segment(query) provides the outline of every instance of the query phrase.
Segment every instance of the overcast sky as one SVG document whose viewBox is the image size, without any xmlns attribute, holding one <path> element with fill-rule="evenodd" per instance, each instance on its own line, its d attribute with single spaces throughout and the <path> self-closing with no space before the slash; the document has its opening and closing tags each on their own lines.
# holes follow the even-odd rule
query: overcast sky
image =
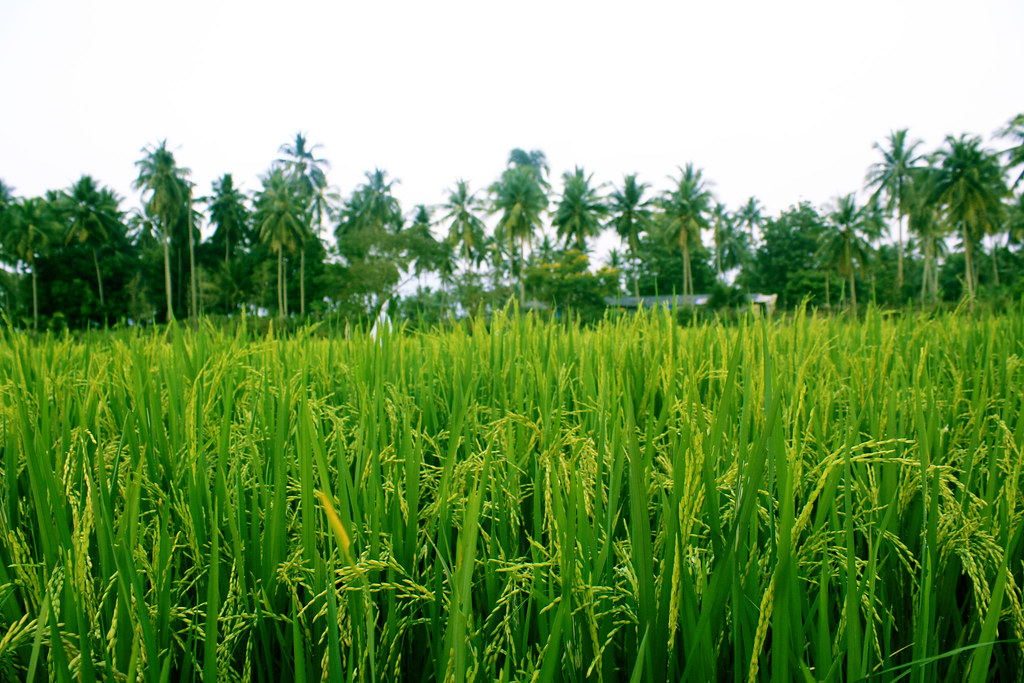
<svg viewBox="0 0 1024 683">
<path fill-rule="evenodd" d="M 878 158 L 871 145 L 902 126 L 934 149 L 947 134 L 976 133 L 995 147 L 991 134 L 1024 108 L 1024 3 L 1019 0 L 939 0 L 623 2 L 371 2 L 291 2 L 0 0 L 0 55 L 4 93 L 0 107 L 0 177 L 24 197 L 64 187 L 87 172 L 137 205 L 140 198 L 130 187 L 143 147 L 164 139 L 204 194 L 213 179 L 228 171 L 250 192 L 286 142 L 302 130 L 332 164 L 328 180 L 346 196 L 376 166 L 400 180 L 395 192 L 408 212 L 417 203 L 437 204 L 460 176 L 480 191 L 500 175 L 511 148 L 542 149 L 549 160 L 557 191 L 561 174 L 579 164 L 599 182 L 616 183 L 632 171 L 661 191 L 679 166 L 691 161 L 704 170 L 720 200 L 735 208 L 755 194 L 772 214 L 804 198 L 818 204 L 860 188 L 867 167 Z"/>
</svg>

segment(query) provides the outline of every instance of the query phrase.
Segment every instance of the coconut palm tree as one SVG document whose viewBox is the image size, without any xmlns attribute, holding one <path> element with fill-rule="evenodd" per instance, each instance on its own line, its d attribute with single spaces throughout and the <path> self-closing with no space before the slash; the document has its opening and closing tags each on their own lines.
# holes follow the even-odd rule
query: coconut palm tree
<svg viewBox="0 0 1024 683">
<path fill-rule="evenodd" d="M 474 262 L 479 263 L 484 254 L 485 224 L 478 214 L 484 210 L 484 204 L 470 191 L 468 181 L 459 179 L 454 189 L 449 190 L 448 201 L 440 207 L 447 213 L 440 220 L 449 224 L 447 240 L 451 245 L 457 245 L 459 253 L 468 266 Z"/>
<path fill-rule="evenodd" d="M 216 227 L 211 241 L 224 243 L 224 263 L 229 264 L 232 249 L 244 239 L 250 219 L 246 195 L 234 185 L 232 174 L 227 173 L 212 182 L 212 195 L 205 199 L 210 216 L 210 221 Z"/>
<path fill-rule="evenodd" d="M 890 133 L 885 147 L 876 142 L 873 147 L 882 154 L 883 160 L 870 166 L 866 181 L 867 187 L 875 190 L 874 197 L 885 197 L 884 206 L 891 216 L 894 210 L 897 217 L 897 288 L 902 289 L 904 278 L 903 253 L 903 218 L 907 212 L 914 170 L 924 156 L 915 154 L 921 140 L 907 141 L 908 129 L 901 129 Z"/>
<path fill-rule="evenodd" d="M 1003 151 L 1007 156 L 1006 170 L 1012 169 L 1018 166 L 1024 166 L 1024 113 L 1016 115 L 999 133 L 1000 137 L 1012 140 L 1017 144 Z M 1022 168 L 1020 173 L 1013 183 L 1012 188 L 1015 189 L 1024 179 L 1024 168 Z"/>
<path fill-rule="evenodd" d="M 142 150 L 145 156 L 135 164 L 139 171 L 137 178 L 133 182 L 133 189 L 143 190 L 143 198 L 147 215 L 154 219 L 157 231 L 160 235 L 164 253 L 167 320 L 173 320 L 173 308 L 170 257 L 170 246 L 174 230 L 183 214 L 188 212 L 190 192 L 187 181 L 188 169 L 178 167 L 172 152 L 166 148 L 166 140 L 162 140 L 157 146 L 148 146 Z"/>
<path fill-rule="evenodd" d="M 573 173 L 563 173 L 563 193 L 552 219 L 552 225 L 556 228 L 557 234 L 568 248 L 571 242 L 575 248 L 582 252 L 586 252 L 586 240 L 597 236 L 602 228 L 602 220 L 608 213 L 608 207 L 598 193 L 598 188 L 591 187 L 592 174 L 588 176 L 578 165 Z"/>
<path fill-rule="evenodd" d="M 662 213 L 663 228 L 668 239 L 679 247 L 683 255 L 684 280 L 683 285 L 683 297 L 690 304 L 694 295 L 691 262 L 691 249 L 701 241 L 701 231 L 710 228 L 709 219 L 713 197 L 703 177 L 703 172 L 689 163 L 684 168 L 680 168 L 680 177 L 674 180 L 675 188 L 665 193 L 660 202 Z"/>
<path fill-rule="evenodd" d="M 19 198 L 7 208 L 2 219 L 3 233 L 3 243 L 7 251 L 30 269 L 32 281 L 33 319 L 33 329 L 38 329 L 38 295 L 37 272 L 35 260 L 59 234 L 62 225 L 52 206 L 42 198 Z"/>
<path fill-rule="evenodd" d="M 305 235 L 306 212 L 302 200 L 297 193 L 297 187 L 280 168 L 275 168 L 262 179 L 263 186 L 256 199 L 255 224 L 260 240 L 269 246 L 277 255 L 278 269 L 278 311 L 280 316 L 284 317 L 288 316 L 286 282 L 283 262 L 285 251 L 293 253 L 299 250 Z"/>
<path fill-rule="evenodd" d="M 650 229 L 652 221 L 651 201 L 643 199 L 649 184 L 637 182 L 637 173 L 625 175 L 622 188 L 614 188 L 609 197 L 609 223 L 628 245 L 633 273 L 634 295 L 639 299 L 637 257 L 639 249 L 640 234 Z"/>
<path fill-rule="evenodd" d="M 944 146 L 935 155 L 936 166 L 933 189 L 933 200 L 943 208 L 948 223 L 959 228 L 964 247 L 965 261 L 965 293 L 969 300 L 973 300 L 976 289 L 976 274 L 973 263 L 974 247 L 997 220 L 1002 209 L 1002 199 L 1010 193 L 1004 181 L 1003 170 L 996 155 L 983 148 L 979 137 L 964 134 L 959 137 L 947 136 Z"/>
<path fill-rule="evenodd" d="M 756 197 L 751 196 L 746 203 L 735 212 L 734 217 L 738 228 L 746 229 L 749 235 L 747 242 L 751 247 L 755 247 L 759 242 L 759 237 L 758 232 L 766 222 L 760 201 Z"/>
<path fill-rule="evenodd" d="M 827 226 L 832 229 L 825 237 L 820 254 L 825 263 L 836 268 L 841 278 L 845 278 L 849 282 L 851 301 L 851 312 L 856 317 L 857 307 L 855 278 L 857 264 L 866 265 L 870 249 L 870 240 L 877 239 L 882 229 L 882 224 L 877 207 L 873 204 L 858 208 L 854 194 L 849 194 L 838 198 L 827 216 Z"/>
<path fill-rule="evenodd" d="M 317 144 L 309 146 L 303 133 L 297 133 L 294 143 L 282 145 L 278 151 L 284 156 L 276 162 L 282 165 L 293 182 L 297 184 L 299 197 L 306 203 L 306 234 L 299 245 L 300 253 L 300 315 L 305 315 L 305 294 L 304 281 L 306 246 L 312 239 L 319 239 L 319 235 L 322 231 L 323 219 L 330 207 L 327 191 L 326 171 L 330 165 L 324 158 L 318 158 L 315 153 L 323 145 Z"/>
<path fill-rule="evenodd" d="M 120 199 L 109 188 L 100 188 L 91 176 L 84 175 L 59 197 L 59 210 L 67 222 L 68 229 L 66 238 L 68 242 L 75 240 L 88 245 L 91 249 L 96 273 L 99 298 L 101 308 L 105 308 L 105 301 L 102 275 L 99 264 L 98 251 L 117 235 L 122 225 L 122 215 L 119 207 Z"/>
<path fill-rule="evenodd" d="M 545 192 L 550 189 L 550 185 L 546 178 L 550 171 L 545 154 L 540 150 L 532 150 L 528 152 L 519 148 L 515 148 L 510 153 L 508 161 L 508 166 L 526 169 L 535 175 L 537 181 L 544 188 Z"/>
<path fill-rule="evenodd" d="M 520 304 L 525 303 L 525 289 L 523 268 L 525 244 L 531 243 L 535 232 L 541 225 L 541 216 L 549 203 L 540 179 L 540 174 L 531 166 L 512 165 L 490 189 L 492 197 L 492 213 L 501 213 L 497 228 L 509 243 L 509 253 L 513 255 L 513 276 L 519 276 Z M 516 244 L 518 244 L 518 259 L 514 258 L 517 253 Z"/>
</svg>

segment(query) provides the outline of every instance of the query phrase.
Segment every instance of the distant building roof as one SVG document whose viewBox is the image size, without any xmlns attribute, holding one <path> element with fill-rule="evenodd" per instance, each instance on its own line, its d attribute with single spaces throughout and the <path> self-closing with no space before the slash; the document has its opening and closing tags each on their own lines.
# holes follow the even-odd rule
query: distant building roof
<svg viewBox="0 0 1024 683">
<path fill-rule="evenodd" d="M 607 305 L 623 308 L 651 308 L 661 306 L 671 307 L 692 306 L 705 306 L 712 297 L 708 294 L 686 295 L 643 296 L 638 298 L 634 296 L 612 297 L 606 297 L 604 300 Z M 773 311 L 777 300 L 777 294 L 768 295 L 756 293 L 747 295 L 748 301 L 753 304 L 760 304 L 765 306 L 769 312 Z"/>
</svg>

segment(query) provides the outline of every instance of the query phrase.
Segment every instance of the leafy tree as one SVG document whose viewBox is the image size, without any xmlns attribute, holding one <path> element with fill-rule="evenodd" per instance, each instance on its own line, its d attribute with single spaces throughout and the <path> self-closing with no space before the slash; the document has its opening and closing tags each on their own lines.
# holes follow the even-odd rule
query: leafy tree
<svg viewBox="0 0 1024 683">
<path fill-rule="evenodd" d="M 556 229 L 558 237 L 562 239 L 567 248 L 571 244 L 577 251 L 586 252 L 586 240 L 597 236 L 602 228 L 602 220 L 608 213 L 608 208 L 598 193 L 598 189 L 591 186 L 592 174 L 588 176 L 580 167 L 576 167 L 573 173 L 563 173 L 563 193 L 552 219 L 552 224 Z"/>
<path fill-rule="evenodd" d="M 730 213 L 725 205 L 717 202 L 711 214 L 711 219 L 714 229 L 713 238 L 715 267 L 718 280 L 723 281 L 725 272 L 741 265 L 748 259 L 750 249 L 747 234 L 738 229 L 736 216 Z"/>
<path fill-rule="evenodd" d="M 879 235 L 882 223 L 873 204 L 862 207 L 858 207 L 853 193 L 837 198 L 835 205 L 828 213 L 827 226 L 831 229 L 825 236 L 821 249 L 825 263 L 836 268 L 840 276 L 846 278 L 850 287 L 852 315 L 857 315 L 856 278 L 856 264 L 866 265 L 870 248 L 869 240 L 876 239 Z"/>
<path fill-rule="evenodd" d="M 637 173 L 625 175 L 622 187 L 613 189 L 609 199 L 610 224 L 624 241 L 625 239 L 629 249 L 634 277 L 634 296 L 640 298 L 637 259 L 640 235 L 650 229 L 652 221 L 651 201 L 643 198 L 650 185 L 637 182 Z"/>
<path fill-rule="evenodd" d="M 1024 113 L 1016 115 L 999 133 L 1000 137 L 1009 139 L 1017 143 L 1003 152 L 1007 155 L 1006 169 L 1009 170 L 1020 166 L 1024 166 Z M 1011 186 L 1015 189 L 1024 178 L 1024 168 L 1022 168 L 1020 173 Z"/>
<path fill-rule="evenodd" d="M 238 247 L 247 237 L 250 218 L 246 195 L 234 185 L 232 174 L 227 173 L 212 182 L 212 195 L 206 199 L 211 222 L 215 227 L 211 240 L 215 243 L 224 243 L 224 263 L 229 264 L 232 249 Z"/>
<path fill-rule="evenodd" d="M 474 263 L 479 264 L 485 255 L 484 244 L 486 227 L 479 215 L 484 209 L 484 204 L 470 191 L 468 182 L 460 179 L 456 183 L 455 188 L 450 190 L 447 201 L 441 208 L 446 212 L 441 220 L 449 224 L 447 240 L 451 245 L 457 245 L 459 254 L 468 266 Z"/>
<path fill-rule="evenodd" d="M 400 234 L 404 219 L 399 202 L 392 192 L 395 181 L 389 180 L 386 171 L 376 169 L 365 174 L 366 182 L 358 187 L 343 205 L 339 214 L 339 222 L 335 232 L 338 242 L 338 251 L 345 261 L 345 276 L 344 295 L 361 298 L 363 308 L 368 303 L 379 309 L 387 303 L 399 282 L 402 269 L 407 266 L 409 238 Z"/>
<path fill-rule="evenodd" d="M 907 137 L 908 129 L 901 129 L 890 133 L 886 148 L 876 142 L 873 147 L 882 154 L 883 160 L 872 165 L 867 176 L 867 187 L 875 190 L 874 197 L 885 197 L 885 209 L 892 215 L 894 210 L 897 216 L 898 240 L 897 289 L 902 290 L 904 281 L 903 252 L 903 218 L 906 214 L 911 195 L 910 188 L 914 175 L 914 170 L 923 157 L 914 153 L 922 141 L 916 140 L 908 142 Z"/>
<path fill-rule="evenodd" d="M 539 263 L 527 268 L 527 279 L 530 290 L 539 300 L 549 304 L 555 311 L 571 311 L 586 323 L 600 318 L 605 308 L 605 297 L 614 296 L 618 290 L 618 273 L 611 268 L 602 268 L 593 274 L 589 269 L 589 260 L 586 254 L 573 248 L 554 256 L 554 260 Z"/>
<path fill-rule="evenodd" d="M 778 217 L 767 220 L 764 226 L 761 247 L 755 252 L 752 260 L 745 265 L 737 282 L 748 291 L 779 295 L 779 306 L 791 307 L 806 299 L 822 304 L 828 301 L 828 275 L 822 269 L 819 256 L 820 245 L 826 231 L 825 221 L 814 206 L 807 201 L 783 211 Z"/>
<path fill-rule="evenodd" d="M 45 199 L 37 198 L 19 198 L 6 209 L 4 216 L 0 218 L 0 224 L 3 228 L 3 243 L 7 251 L 29 267 L 31 272 L 33 312 L 33 329 L 38 329 L 39 309 L 36 257 L 43 252 L 52 241 L 58 239 L 62 225 L 53 208 Z"/>
<path fill-rule="evenodd" d="M 305 213 L 302 200 L 297 193 L 297 187 L 278 167 L 262 178 L 263 186 L 256 199 L 255 223 L 261 242 L 268 245 L 277 255 L 277 291 L 279 316 L 288 317 L 286 277 L 284 269 L 284 252 L 294 253 L 299 250 L 305 235 Z"/>
<path fill-rule="evenodd" d="M 532 150 L 527 152 L 519 148 L 515 148 L 510 153 L 508 161 L 508 167 L 522 168 L 533 174 L 538 183 L 542 186 L 545 192 L 550 189 L 550 185 L 546 178 L 550 171 L 545 154 L 540 150 Z"/>
<path fill-rule="evenodd" d="M 297 184 L 298 194 L 304 203 L 306 211 L 306 231 L 298 246 L 300 253 L 300 315 L 305 315 L 305 263 L 307 247 L 313 240 L 318 239 L 322 229 L 323 219 L 330 208 L 327 193 L 326 170 L 330 167 L 327 161 L 315 155 L 316 150 L 323 146 L 318 144 L 308 146 L 307 141 L 303 134 L 297 132 L 294 143 L 282 145 L 279 150 L 283 157 L 277 160 L 285 169 L 292 181 Z"/>
<path fill-rule="evenodd" d="M 749 237 L 746 241 L 752 248 L 758 244 L 758 232 L 765 223 L 765 219 L 762 213 L 762 207 L 760 202 L 757 198 L 752 196 L 748 200 L 739 210 L 735 212 L 734 217 L 738 228 L 747 230 Z"/>
<path fill-rule="evenodd" d="M 99 250 L 122 228 L 122 215 L 119 208 L 120 200 L 111 190 L 99 187 L 91 176 L 83 175 L 70 189 L 62 194 L 59 201 L 59 209 L 68 224 L 67 241 L 75 240 L 88 245 L 92 253 L 101 308 L 105 308 L 103 281 L 98 255 Z"/>
<path fill-rule="evenodd" d="M 937 166 L 933 186 L 934 200 L 944 208 L 947 221 L 959 228 L 964 247 L 966 296 L 973 301 L 977 278 L 973 262 L 974 250 L 983 235 L 992 229 L 992 224 L 998 221 L 1002 206 L 1002 200 L 1008 193 L 1003 176 L 1003 170 L 996 155 L 984 149 L 980 138 L 964 134 L 958 137 L 947 136 L 944 147 L 936 153 Z"/>
<path fill-rule="evenodd" d="M 701 170 L 688 163 L 685 168 L 680 168 L 680 178 L 674 181 L 677 186 L 663 195 L 660 203 L 662 211 L 663 229 L 667 237 L 680 248 L 684 260 L 683 287 L 683 297 L 692 297 L 694 293 L 691 260 L 691 251 L 701 243 L 701 231 L 709 228 L 709 216 L 711 209 L 712 195 L 707 186 Z"/>
<path fill-rule="evenodd" d="M 172 296 L 171 267 L 170 249 L 174 230 L 184 214 L 188 212 L 190 191 L 186 178 L 189 170 L 178 167 L 172 152 L 166 148 L 166 140 L 162 140 L 157 146 L 148 146 L 142 150 L 145 156 L 135 164 L 139 170 L 138 176 L 133 182 L 133 188 L 137 190 L 142 189 L 146 212 L 152 218 L 163 245 L 167 320 L 173 319 L 174 315 Z"/>
<path fill-rule="evenodd" d="M 513 275 L 519 276 L 520 292 L 520 304 L 525 303 L 525 285 L 522 269 L 525 245 L 532 242 L 533 235 L 541 225 L 541 216 L 549 203 L 540 179 L 540 175 L 533 167 L 514 165 L 504 171 L 500 179 L 489 188 L 492 196 L 492 213 L 501 213 L 497 229 L 508 243 L 510 253 L 513 257 Z"/>
<path fill-rule="evenodd" d="M 938 205 L 933 199 L 937 194 L 935 183 L 937 175 L 932 167 L 922 167 L 916 170 L 910 189 L 908 208 L 908 231 L 916 237 L 923 259 L 921 277 L 920 302 L 923 307 L 929 294 L 933 302 L 938 301 L 939 268 L 936 260 L 946 252 L 945 238 L 948 232 Z"/>
</svg>

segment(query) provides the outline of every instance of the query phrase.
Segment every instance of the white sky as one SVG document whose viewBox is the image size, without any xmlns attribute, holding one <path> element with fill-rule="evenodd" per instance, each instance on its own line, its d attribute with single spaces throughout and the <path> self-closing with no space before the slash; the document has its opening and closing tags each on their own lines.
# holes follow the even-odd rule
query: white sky
<svg viewBox="0 0 1024 683">
<path fill-rule="evenodd" d="M 1019 0 L 940 0 L 623 2 L 452 2 L 291 2 L 0 0 L 0 176 L 23 197 L 65 187 L 87 172 L 137 205 L 139 196 L 129 188 L 143 147 L 165 138 L 204 194 L 213 179 L 228 171 L 250 192 L 286 142 L 302 130 L 333 166 L 328 178 L 346 197 L 375 165 L 401 181 L 396 193 L 408 213 L 415 203 L 439 204 L 459 176 L 480 191 L 500 175 L 512 147 L 545 151 L 555 180 L 579 163 L 599 182 L 616 182 L 632 171 L 661 191 L 680 165 L 692 160 L 714 183 L 714 192 L 733 209 L 755 194 L 772 214 L 804 198 L 818 204 L 860 188 L 867 167 L 878 158 L 871 145 L 901 126 L 935 149 L 946 134 L 976 133 L 986 138 L 1024 108 L 1020 71 L 1024 58 L 1024 3 Z"/>
</svg>

